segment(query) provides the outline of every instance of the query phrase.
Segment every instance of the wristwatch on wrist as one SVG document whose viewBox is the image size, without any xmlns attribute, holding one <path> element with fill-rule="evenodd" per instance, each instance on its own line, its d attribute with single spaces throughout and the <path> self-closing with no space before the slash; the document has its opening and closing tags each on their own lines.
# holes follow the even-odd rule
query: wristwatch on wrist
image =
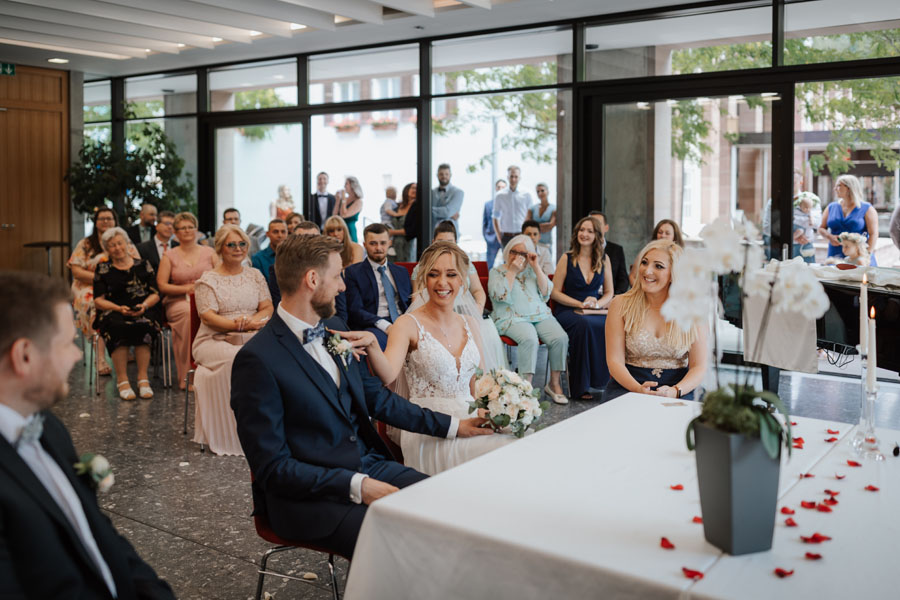
<svg viewBox="0 0 900 600">
<path fill-rule="evenodd" d="M 682 394 L 682 392 L 680 388 L 676 385 L 671 386 L 675 389 L 676 393 L 676 398 L 681 398 Z"/>
</svg>

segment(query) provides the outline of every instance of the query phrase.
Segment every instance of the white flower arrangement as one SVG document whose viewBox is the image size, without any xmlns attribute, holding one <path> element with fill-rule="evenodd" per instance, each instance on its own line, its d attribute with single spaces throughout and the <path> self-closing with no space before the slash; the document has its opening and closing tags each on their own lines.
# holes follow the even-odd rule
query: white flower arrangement
<svg viewBox="0 0 900 600">
<path fill-rule="evenodd" d="M 107 459 L 101 455 L 96 455 L 92 453 L 81 454 L 80 461 L 73 465 L 78 476 L 88 474 L 92 484 L 99 492 L 104 493 L 108 491 L 115 482 L 115 478 Z"/>
<path fill-rule="evenodd" d="M 479 409 L 485 409 L 488 413 L 487 417 L 493 428 L 498 430 L 505 429 L 520 439 L 528 428 L 535 428 L 542 414 L 549 406 L 549 402 L 539 402 L 540 390 L 536 390 L 516 373 L 505 369 L 498 369 L 485 373 L 479 370 L 475 384 L 475 400 L 469 403 L 469 414 Z"/>
<path fill-rule="evenodd" d="M 747 276 L 743 287 L 745 295 L 764 297 L 771 295 L 771 306 L 777 312 L 798 312 L 805 313 L 815 319 L 821 318 L 829 308 L 831 302 L 814 272 L 801 257 L 796 257 L 787 261 L 771 260 L 763 269 L 754 271 Z"/>
<path fill-rule="evenodd" d="M 348 367 L 350 357 L 353 356 L 353 347 L 350 341 L 343 338 L 338 334 L 333 334 L 327 341 L 326 347 L 330 353 L 341 358 L 345 368 Z"/>
</svg>

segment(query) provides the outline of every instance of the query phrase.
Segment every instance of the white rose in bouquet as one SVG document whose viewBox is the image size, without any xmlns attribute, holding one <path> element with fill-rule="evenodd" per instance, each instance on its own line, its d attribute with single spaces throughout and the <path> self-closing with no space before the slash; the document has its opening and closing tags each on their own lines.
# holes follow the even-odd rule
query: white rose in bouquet
<svg viewBox="0 0 900 600">
<path fill-rule="evenodd" d="M 499 387 L 493 377 L 489 374 L 486 374 L 476 380 L 475 387 L 475 397 L 487 397 L 496 386 L 499 394 Z"/>
<path fill-rule="evenodd" d="M 527 429 L 535 426 L 549 403 L 539 403 L 535 397 L 538 393 L 530 384 L 514 372 L 506 370 L 495 370 L 489 373 L 478 373 L 475 384 L 475 400 L 469 403 L 471 413 L 479 409 L 486 409 L 489 421 L 494 429 L 507 431 L 521 438 Z"/>
</svg>

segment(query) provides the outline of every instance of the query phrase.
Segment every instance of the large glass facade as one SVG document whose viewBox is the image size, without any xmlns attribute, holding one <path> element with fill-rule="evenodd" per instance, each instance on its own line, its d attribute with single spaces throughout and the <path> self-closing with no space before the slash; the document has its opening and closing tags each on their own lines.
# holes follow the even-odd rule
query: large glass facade
<svg viewBox="0 0 900 600">
<path fill-rule="evenodd" d="M 173 199 L 173 203 L 177 210 L 185 210 L 197 214 L 197 195 L 198 154 L 197 149 L 198 138 L 197 127 L 197 119 L 193 117 L 169 118 L 126 121 L 125 131 L 126 139 L 126 150 L 131 151 L 137 148 L 142 148 L 155 152 L 160 152 L 159 146 L 155 144 L 154 132 L 161 130 L 174 146 L 174 150 L 184 163 L 179 183 L 188 183 L 189 190 Z M 164 173 L 148 173 L 154 184 L 165 190 Z M 136 206 L 140 205 L 141 199 L 137 197 L 134 201 Z"/>
<path fill-rule="evenodd" d="M 155 75 L 129 78 L 125 80 L 125 95 L 128 117 L 139 118 L 151 118 L 183 114 L 189 114 L 197 112 L 197 75 L 193 73 Z"/>
<path fill-rule="evenodd" d="M 209 107 L 211 111 L 254 110 L 291 106 L 296 106 L 298 102 L 297 83 L 297 60 L 292 59 L 268 61 L 236 65 L 209 71 Z"/>
<path fill-rule="evenodd" d="M 900 56 L 900 3 L 881 0 L 859 0 L 854 2 L 850 11 L 845 3 L 838 0 L 819 0 L 812 2 L 791 2 L 785 5 L 785 37 L 784 64 L 807 64 L 893 57 Z"/>
<path fill-rule="evenodd" d="M 419 47 L 416 43 L 361 51 L 346 52 L 314 56 L 309 59 L 309 104 L 316 104 L 399 98 L 418 94 Z"/>
</svg>

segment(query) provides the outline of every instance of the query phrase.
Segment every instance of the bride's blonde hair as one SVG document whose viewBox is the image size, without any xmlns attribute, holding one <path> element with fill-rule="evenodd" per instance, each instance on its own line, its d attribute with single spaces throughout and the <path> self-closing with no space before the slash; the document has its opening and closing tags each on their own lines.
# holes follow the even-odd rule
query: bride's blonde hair
<svg viewBox="0 0 900 600">
<path fill-rule="evenodd" d="M 650 307 L 642 286 L 642 278 L 639 272 L 633 286 L 630 290 L 621 296 L 623 318 L 626 335 L 638 332 L 642 328 L 645 317 Z M 664 239 L 651 241 L 641 250 L 635 263 L 640 270 L 641 261 L 651 250 L 660 250 L 668 253 L 670 278 L 669 287 L 674 281 L 675 265 L 683 253 L 683 249 L 673 241 Z M 667 323 L 664 338 L 665 344 L 671 347 L 681 349 L 686 352 L 697 338 L 697 331 L 694 326 L 690 331 L 685 331 L 673 321 Z"/>
<path fill-rule="evenodd" d="M 427 275 L 432 269 L 439 258 L 445 254 L 451 254 L 456 263 L 457 269 L 462 279 L 462 285 L 466 285 L 469 266 L 469 259 L 465 252 L 455 243 L 447 241 L 438 241 L 433 243 L 423 252 L 418 265 L 418 271 L 414 282 L 413 289 L 414 294 L 426 288 Z"/>
</svg>

